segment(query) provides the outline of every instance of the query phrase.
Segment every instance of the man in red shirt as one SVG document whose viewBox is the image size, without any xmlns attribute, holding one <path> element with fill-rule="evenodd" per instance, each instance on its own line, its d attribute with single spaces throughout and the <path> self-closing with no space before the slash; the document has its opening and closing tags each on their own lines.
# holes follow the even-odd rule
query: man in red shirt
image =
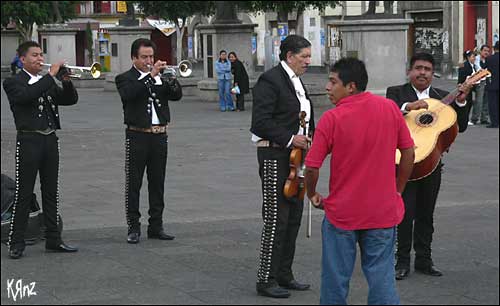
<svg viewBox="0 0 500 306">
<path fill-rule="evenodd" d="M 395 285 L 394 252 L 396 236 L 396 227 L 404 217 L 404 206 L 401 194 L 412 171 L 414 159 L 414 143 L 399 108 L 390 100 L 365 91 L 368 79 L 364 62 L 351 58 L 338 61 L 331 68 L 328 82 L 326 89 L 331 101 L 337 107 L 324 113 L 316 129 L 312 146 L 305 160 L 307 168 L 305 177 L 308 195 L 314 206 L 324 209 L 326 216 L 322 225 L 323 241 L 322 264 L 321 304 L 346 304 L 350 280 L 354 266 L 356 255 L 356 243 L 360 244 L 362 268 L 369 284 L 368 304 L 400 304 Z M 320 167 L 328 154 L 331 154 L 329 194 L 325 199 L 316 190 Z M 400 150 L 402 155 L 396 178 L 394 174 L 396 149 Z"/>
</svg>

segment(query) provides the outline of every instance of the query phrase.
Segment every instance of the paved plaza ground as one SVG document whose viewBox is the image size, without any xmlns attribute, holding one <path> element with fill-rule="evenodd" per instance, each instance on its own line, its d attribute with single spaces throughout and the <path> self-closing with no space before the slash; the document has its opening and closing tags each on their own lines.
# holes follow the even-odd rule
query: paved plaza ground
<svg viewBox="0 0 500 306">
<path fill-rule="evenodd" d="M 138 245 L 127 244 L 124 202 L 124 129 L 121 104 L 117 93 L 93 89 L 79 89 L 80 100 L 76 106 L 61 107 L 62 130 L 58 132 L 61 143 L 61 211 L 64 222 L 63 237 L 67 243 L 77 245 L 81 250 L 75 254 L 45 254 L 43 242 L 27 248 L 22 260 L 9 260 L 6 245 L 1 245 L 1 304 L 287 304 L 315 304 L 319 303 L 321 243 L 320 224 L 324 214 L 320 211 L 313 211 L 313 237 L 306 239 L 303 225 L 298 238 L 294 268 L 296 279 L 312 284 L 312 290 L 305 292 L 293 292 L 290 299 L 278 300 L 257 296 L 255 290 L 262 221 L 260 216 L 261 206 L 260 181 L 258 176 L 256 150 L 250 141 L 251 103 L 247 102 L 247 112 L 219 113 L 217 104 L 190 97 L 171 103 L 172 122 L 169 131 L 169 153 L 167 166 L 165 224 L 167 232 L 177 236 L 174 241 L 149 240 L 144 236 Z M 397 283 L 402 304 L 499 304 L 499 130 L 474 125 L 460 135 L 444 159 L 445 167 L 442 186 L 436 210 L 433 255 L 436 264 L 445 275 L 438 278 L 412 273 L 408 279 Z M 1 172 L 13 177 L 16 132 L 6 96 L 2 88 L 1 99 Z M 349 303 L 366 304 L 367 285 L 358 262 L 352 278 Z M 35 281 L 36 296 L 9 297 L 7 283 L 21 280 L 25 286 Z M 145 180 L 141 195 L 142 224 L 147 225 L 147 184 Z M 320 192 L 327 194 L 328 166 L 321 170 Z M 451 89 L 454 81 L 438 80 L 440 88 Z M 318 118 L 329 107 L 326 103 L 316 109 Z"/>
</svg>

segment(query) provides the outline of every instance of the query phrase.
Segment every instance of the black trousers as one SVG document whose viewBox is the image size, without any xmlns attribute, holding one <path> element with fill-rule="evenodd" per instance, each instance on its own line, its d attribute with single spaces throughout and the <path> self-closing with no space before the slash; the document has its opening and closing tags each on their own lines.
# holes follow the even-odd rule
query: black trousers
<svg viewBox="0 0 500 306">
<path fill-rule="evenodd" d="M 11 220 L 11 230 L 9 236 L 9 244 L 11 249 L 24 250 L 25 246 L 24 236 L 27 227 L 28 221 L 36 178 L 38 173 L 40 174 L 40 183 L 41 187 L 43 215 L 45 220 L 47 244 L 59 244 L 61 240 L 61 234 L 58 228 L 59 218 L 58 214 L 59 194 L 59 140 L 55 133 L 48 135 L 44 135 L 33 132 L 18 132 L 16 142 L 16 171 L 15 175 L 16 189 L 13 211 L 13 216 Z"/>
<path fill-rule="evenodd" d="M 412 240 L 415 251 L 415 267 L 421 268 L 425 268 L 432 265 L 431 249 L 432 237 L 434 231 L 433 218 L 436 203 L 441 183 L 442 163 L 436 168 L 432 174 L 420 180 L 408 182 L 402 196 L 405 204 L 405 215 L 403 220 L 398 226 L 397 249 L 397 268 L 409 268 L 411 260 L 410 254 L 412 246 Z"/>
<path fill-rule="evenodd" d="M 125 172 L 126 181 L 125 186 L 125 197 L 126 215 L 128 227 L 128 233 L 135 232 L 140 233 L 140 217 L 139 206 L 140 190 L 142 185 L 144 170 L 147 168 L 149 202 L 149 223 L 148 232 L 155 233 L 163 229 L 163 225 L 162 216 L 164 208 L 164 186 L 166 173 L 166 169 L 168 146 L 168 138 L 167 134 L 156 134 L 139 132 L 126 130 L 126 149 Z"/>
<path fill-rule="evenodd" d="M 237 98 L 236 105 L 238 110 L 243 111 L 245 110 L 244 103 L 244 94 L 236 94 L 236 100 Z"/>
<path fill-rule="evenodd" d="M 499 91 L 497 90 L 495 91 L 487 91 L 488 97 L 488 103 L 490 119 L 490 125 L 498 127 L 499 125 Z"/>
<path fill-rule="evenodd" d="M 284 197 L 283 190 L 286 180 L 289 174 L 289 158 L 290 150 L 286 149 L 272 148 L 258 148 L 259 175 L 262 181 L 262 190 L 263 198 L 262 213 L 264 224 L 261 239 L 260 262 L 258 273 L 258 280 L 257 285 L 263 287 L 272 286 L 278 283 L 287 283 L 294 279 L 292 267 L 295 251 L 296 240 L 299 230 L 301 222 L 303 209 L 303 201 L 296 199 L 289 200 Z"/>
</svg>

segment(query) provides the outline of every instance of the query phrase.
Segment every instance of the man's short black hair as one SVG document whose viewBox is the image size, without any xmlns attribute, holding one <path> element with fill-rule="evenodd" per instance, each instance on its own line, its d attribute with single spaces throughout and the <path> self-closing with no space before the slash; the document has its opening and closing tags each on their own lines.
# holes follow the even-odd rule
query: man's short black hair
<svg viewBox="0 0 500 306">
<path fill-rule="evenodd" d="M 290 35 L 285 38 L 281 43 L 280 48 L 280 53 L 279 57 L 281 61 L 286 61 L 287 53 L 290 51 L 294 54 L 300 53 L 302 49 L 307 48 L 311 46 L 311 44 L 308 40 L 301 36 L 297 35 Z"/>
<path fill-rule="evenodd" d="M 368 76 L 366 68 L 364 62 L 355 58 L 342 58 L 330 67 L 330 72 L 334 72 L 338 74 L 338 78 L 342 81 L 344 86 L 351 82 L 355 83 L 357 88 L 359 92 L 365 91 L 367 86 L 368 80 Z"/>
<path fill-rule="evenodd" d="M 154 54 L 156 54 L 156 44 L 152 41 L 148 39 L 142 38 L 138 38 L 140 39 L 136 39 L 132 44 L 131 49 L 131 57 L 139 58 L 138 57 L 138 52 L 141 46 L 142 47 L 152 47 L 153 49 Z"/>
<path fill-rule="evenodd" d="M 484 48 L 489 48 L 491 47 L 487 44 L 483 44 L 480 49 L 481 52 Z"/>
<path fill-rule="evenodd" d="M 34 41 L 27 41 L 19 45 L 18 49 L 17 49 L 19 57 L 23 56 L 27 56 L 26 55 L 30 47 L 36 47 L 41 48 L 40 44 Z"/>
<path fill-rule="evenodd" d="M 415 63 L 415 62 L 419 60 L 424 61 L 431 63 L 432 67 L 434 68 L 435 63 L 434 58 L 430 53 L 422 52 L 421 53 L 417 53 L 413 55 L 410 61 L 410 65 L 409 69 L 411 70 L 413 67 Z"/>
</svg>

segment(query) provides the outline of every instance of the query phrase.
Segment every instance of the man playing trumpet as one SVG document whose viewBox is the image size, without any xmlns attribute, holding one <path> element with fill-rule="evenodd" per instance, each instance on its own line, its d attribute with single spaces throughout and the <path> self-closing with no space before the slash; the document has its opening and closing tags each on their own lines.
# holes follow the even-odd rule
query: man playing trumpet
<svg viewBox="0 0 500 306">
<path fill-rule="evenodd" d="M 62 252 L 77 252 L 76 248 L 67 245 L 62 241 L 59 225 L 59 140 L 54 131 L 61 128 L 58 110 L 58 105 L 75 105 L 78 100 L 78 95 L 68 75 L 68 71 L 62 68 L 64 61 L 54 63 L 44 77 L 39 74 L 42 70 L 44 57 L 40 45 L 32 40 L 21 44 L 18 49 L 23 68 L 21 72 L 5 80 L 3 85 L 13 113 L 17 131 L 16 144 L 16 190 L 9 239 L 9 255 L 13 260 L 22 257 L 25 247 L 24 235 L 26 231 L 36 177 L 39 171 L 42 196 L 42 202 L 46 228 L 46 250 Z M 62 88 L 57 85 L 55 81 L 56 77 L 62 81 Z"/>
<path fill-rule="evenodd" d="M 150 204 L 149 215 L 148 237 L 163 240 L 173 240 L 174 236 L 166 234 L 163 228 L 162 216 L 164 207 L 164 186 L 168 146 L 167 126 L 170 121 L 170 116 L 168 100 L 179 100 L 182 96 L 181 86 L 175 78 L 167 80 L 160 78 L 160 73 L 168 66 L 165 61 L 158 60 L 153 64 L 156 47 L 154 43 L 147 39 L 140 38 L 134 41 L 131 47 L 131 56 L 133 67 L 128 71 L 116 76 L 116 85 L 122 100 L 126 127 L 125 194 L 126 217 L 128 226 L 128 243 L 138 243 L 141 232 L 140 225 L 139 198 L 144 171 L 147 166 L 149 200 Z"/>
</svg>

